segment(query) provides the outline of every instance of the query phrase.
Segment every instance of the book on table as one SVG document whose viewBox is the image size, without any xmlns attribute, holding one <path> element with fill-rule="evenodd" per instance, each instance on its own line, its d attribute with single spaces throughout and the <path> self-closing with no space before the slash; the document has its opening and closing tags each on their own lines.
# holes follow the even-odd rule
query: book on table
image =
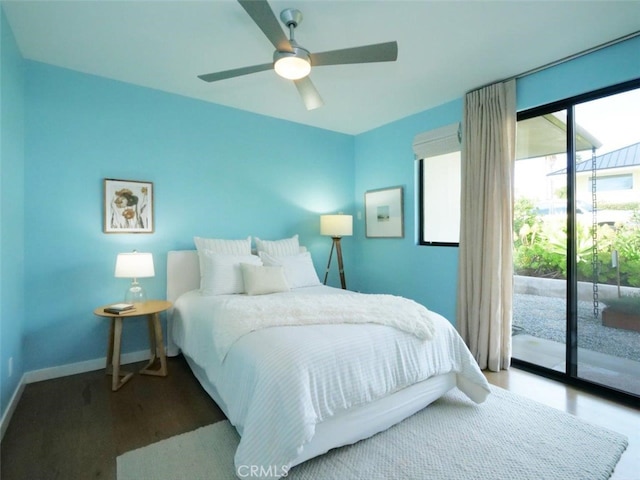
<svg viewBox="0 0 640 480">
<path fill-rule="evenodd" d="M 127 313 L 135 309 L 135 305 L 128 303 L 117 303 L 104 308 L 104 312 L 115 314 Z"/>
</svg>

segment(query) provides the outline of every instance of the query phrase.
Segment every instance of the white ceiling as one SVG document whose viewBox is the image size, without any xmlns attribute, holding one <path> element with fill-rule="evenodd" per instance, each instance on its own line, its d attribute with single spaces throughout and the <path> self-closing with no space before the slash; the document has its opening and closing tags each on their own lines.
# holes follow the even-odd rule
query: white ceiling
<svg viewBox="0 0 640 480">
<path fill-rule="evenodd" d="M 305 17 L 295 34 L 298 42 L 312 52 L 317 52 L 396 40 L 400 49 L 397 62 L 313 68 L 311 78 L 326 103 L 323 108 L 307 112 L 293 84 L 268 71 L 212 83 L 201 82 L 196 75 L 269 62 L 274 49 L 238 2 L 231 0 L 207 1 L 113 1 L 102 0 L 46 1 L 1 1 L 23 57 L 54 65 L 339 132 L 357 134 L 463 96 L 465 92 L 494 81 L 504 79 L 616 39 L 640 30 L 640 1 L 516 1 L 446 1 L 276 0 L 269 2 L 276 16 L 287 7 L 300 9 Z"/>
</svg>

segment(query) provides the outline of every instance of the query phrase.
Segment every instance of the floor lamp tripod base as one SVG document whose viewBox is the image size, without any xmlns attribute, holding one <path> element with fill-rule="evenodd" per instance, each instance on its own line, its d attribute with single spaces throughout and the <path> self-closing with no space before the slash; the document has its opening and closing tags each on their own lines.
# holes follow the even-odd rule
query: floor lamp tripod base
<svg viewBox="0 0 640 480">
<path fill-rule="evenodd" d="M 325 274 L 324 280 L 324 284 L 326 285 L 332 259 L 334 248 L 335 248 L 337 255 L 339 272 L 341 283 L 341 288 L 346 290 L 346 283 L 344 271 L 343 261 L 341 247 L 341 237 L 332 237 L 333 241 Z"/>
</svg>

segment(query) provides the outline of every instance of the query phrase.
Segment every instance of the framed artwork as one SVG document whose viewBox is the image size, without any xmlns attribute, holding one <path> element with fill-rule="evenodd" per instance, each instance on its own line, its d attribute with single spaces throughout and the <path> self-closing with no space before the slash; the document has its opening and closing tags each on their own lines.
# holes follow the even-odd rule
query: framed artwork
<svg viewBox="0 0 640 480">
<path fill-rule="evenodd" d="M 399 186 L 381 189 L 372 190 L 365 192 L 365 214 L 366 238 L 404 238 L 403 207 L 403 187 Z"/>
<path fill-rule="evenodd" d="M 103 229 L 104 233 L 154 233 L 153 199 L 153 183 L 149 182 L 112 179 L 104 179 L 104 210 Z"/>
</svg>

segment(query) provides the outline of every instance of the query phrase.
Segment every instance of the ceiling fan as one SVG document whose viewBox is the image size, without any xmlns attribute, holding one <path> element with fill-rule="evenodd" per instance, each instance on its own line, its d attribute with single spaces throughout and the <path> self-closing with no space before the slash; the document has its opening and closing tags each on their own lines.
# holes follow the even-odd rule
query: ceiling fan
<svg viewBox="0 0 640 480">
<path fill-rule="evenodd" d="M 219 72 L 200 75 L 197 77 L 207 82 L 212 82 L 263 71 L 273 68 L 280 76 L 293 81 L 297 88 L 307 109 L 312 110 L 323 105 L 323 101 L 314 85 L 309 77 L 311 67 L 334 65 L 393 61 L 397 59 L 398 46 L 396 41 L 330 51 L 315 54 L 298 44 L 294 37 L 294 30 L 302 22 L 302 13 L 298 10 L 289 8 L 282 11 L 279 18 L 289 30 L 289 40 L 285 35 L 267 0 L 237 0 L 276 49 L 273 56 L 273 62 Z"/>
</svg>

